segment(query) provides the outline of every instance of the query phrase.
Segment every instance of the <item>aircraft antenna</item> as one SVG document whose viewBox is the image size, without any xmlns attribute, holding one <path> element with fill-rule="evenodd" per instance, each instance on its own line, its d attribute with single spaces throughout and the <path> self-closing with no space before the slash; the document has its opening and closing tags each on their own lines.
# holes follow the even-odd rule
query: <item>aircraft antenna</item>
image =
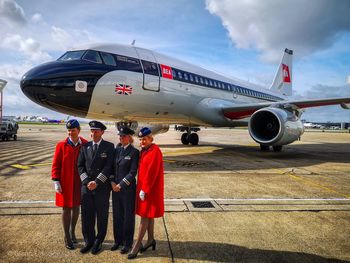
<svg viewBox="0 0 350 263">
<path fill-rule="evenodd" d="M 135 44 L 136 40 L 134 39 L 131 44 L 133 47 Z"/>
</svg>

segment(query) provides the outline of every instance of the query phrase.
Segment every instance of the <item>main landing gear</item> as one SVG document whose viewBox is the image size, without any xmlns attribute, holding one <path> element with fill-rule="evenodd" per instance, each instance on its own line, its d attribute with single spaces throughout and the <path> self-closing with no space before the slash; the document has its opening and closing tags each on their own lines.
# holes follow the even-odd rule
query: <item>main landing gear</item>
<svg viewBox="0 0 350 263">
<path fill-rule="evenodd" d="M 179 126 L 175 125 L 175 130 L 179 131 L 184 132 L 181 137 L 181 140 L 182 144 L 186 145 L 190 144 L 194 145 L 198 145 L 199 139 L 199 137 L 197 133 L 196 132 L 200 131 L 200 128 L 192 128 L 183 126 Z"/>
<path fill-rule="evenodd" d="M 282 145 L 278 145 L 276 146 L 272 146 L 273 151 L 276 152 L 281 152 L 282 150 Z M 264 145 L 260 144 L 260 147 L 261 151 L 268 151 L 270 150 L 270 146 L 266 145 Z"/>
</svg>

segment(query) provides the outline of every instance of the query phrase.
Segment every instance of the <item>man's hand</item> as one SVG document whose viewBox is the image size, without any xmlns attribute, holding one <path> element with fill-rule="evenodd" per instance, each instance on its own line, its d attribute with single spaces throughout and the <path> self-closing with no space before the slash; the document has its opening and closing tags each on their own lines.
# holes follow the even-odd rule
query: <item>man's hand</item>
<svg viewBox="0 0 350 263">
<path fill-rule="evenodd" d="M 95 189 L 96 189 L 97 185 L 95 181 L 92 181 L 87 184 L 87 188 L 91 191 Z"/>
<path fill-rule="evenodd" d="M 54 186 L 56 193 L 62 193 L 62 189 L 59 181 L 54 181 Z"/>
<path fill-rule="evenodd" d="M 118 184 L 114 184 L 116 185 L 112 187 L 114 188 L 112 188 L 114 192 L 120 192 L 121 188 L 122 187 Z"/>
<path fill-rule="evenodd" d="M 139 194 L 140 199 L 143 201 L 145 200 L 145 196 L 146 194 L 142 189 Z"/>
</svg>

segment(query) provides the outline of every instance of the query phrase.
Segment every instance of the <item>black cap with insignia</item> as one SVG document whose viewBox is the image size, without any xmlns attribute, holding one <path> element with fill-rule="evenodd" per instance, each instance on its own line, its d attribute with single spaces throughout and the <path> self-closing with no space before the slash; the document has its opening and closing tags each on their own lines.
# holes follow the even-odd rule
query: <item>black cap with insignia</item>
<svg viewBox="0 0 350 263">
<path fill-rule="evenodd" d="M 130 127 L 124 126 L 120 128 L 119 131 L 118 135 L 122 136 L 127 135 L 133 135 L 134 133 L 134 131 L 129 128 Z"/>
<path fill-rule="evenodd" d="M 76 119 L 73 119 L 69 120 L 66 124 L 66 128 L 68 129 L 72 129 L 76 128 L 80 129 L 80 125 L 78 121 Z"/>
<path fill-rule="evenodd" d="M 89 124 L 91 130 L 99 129 L 101 130 L 105 130 L 107 129 L 106 126 L 102 123 L 98 121 L 97 121 L 93 120 L 95 121 L 90 121 Z"/>
</svg>

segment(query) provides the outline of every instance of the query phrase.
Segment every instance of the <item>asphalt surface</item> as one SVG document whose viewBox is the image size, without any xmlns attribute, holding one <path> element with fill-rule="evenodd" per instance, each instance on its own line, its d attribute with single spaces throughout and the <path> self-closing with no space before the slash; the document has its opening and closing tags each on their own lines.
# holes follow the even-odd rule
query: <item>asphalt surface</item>
<svg viewBox="0 0 350 263">
<path fill-rule="evenodd" d="M 135 261 L 170 262 L 350 262 L 350 134 L 331 132 L 306 132 L 299 141 L 285 147 L 281 153 L 269 152 L 260 152 L 258 147 L 250 138 L 246 129 L 204 129 L 199 132 L 200 145 L 196 147 L 181 145 L 179 132 L 172 131 L 155 137 L 155 142 L 160 145 L 165 161 L 165 217 L 156 220 L 157 249 L 139 255 Z M 65 128 L 61 125 L 21 125 L 18 135 L 18 141 L 0 142 L 0 262 L 101 262 L 126 261 L 126 257 L 117 251 L 113 252 L 109 250 L 113 243 L 111 213 L 108 232 L 102 252 L 95 256 L 90 254 L 82 255 L 78 249 L 71 251 L 64 248 L 60 214 L 62 210 L 54 206 L 54 191 L 50 177 L 51 165 L 55 144 L 65 137 Z M 109 126 L 104 138 L 117 144 L 117 136 L 113 126 Z M 77 235 L 80 240 L 78 247 L 83 245 L 79 219 Z M 82 134 L 85 138 L 89 138 L 88 126 L 83 126 Z M 137 216 L 136 228 L 139 221 Z"/>
</svg>

